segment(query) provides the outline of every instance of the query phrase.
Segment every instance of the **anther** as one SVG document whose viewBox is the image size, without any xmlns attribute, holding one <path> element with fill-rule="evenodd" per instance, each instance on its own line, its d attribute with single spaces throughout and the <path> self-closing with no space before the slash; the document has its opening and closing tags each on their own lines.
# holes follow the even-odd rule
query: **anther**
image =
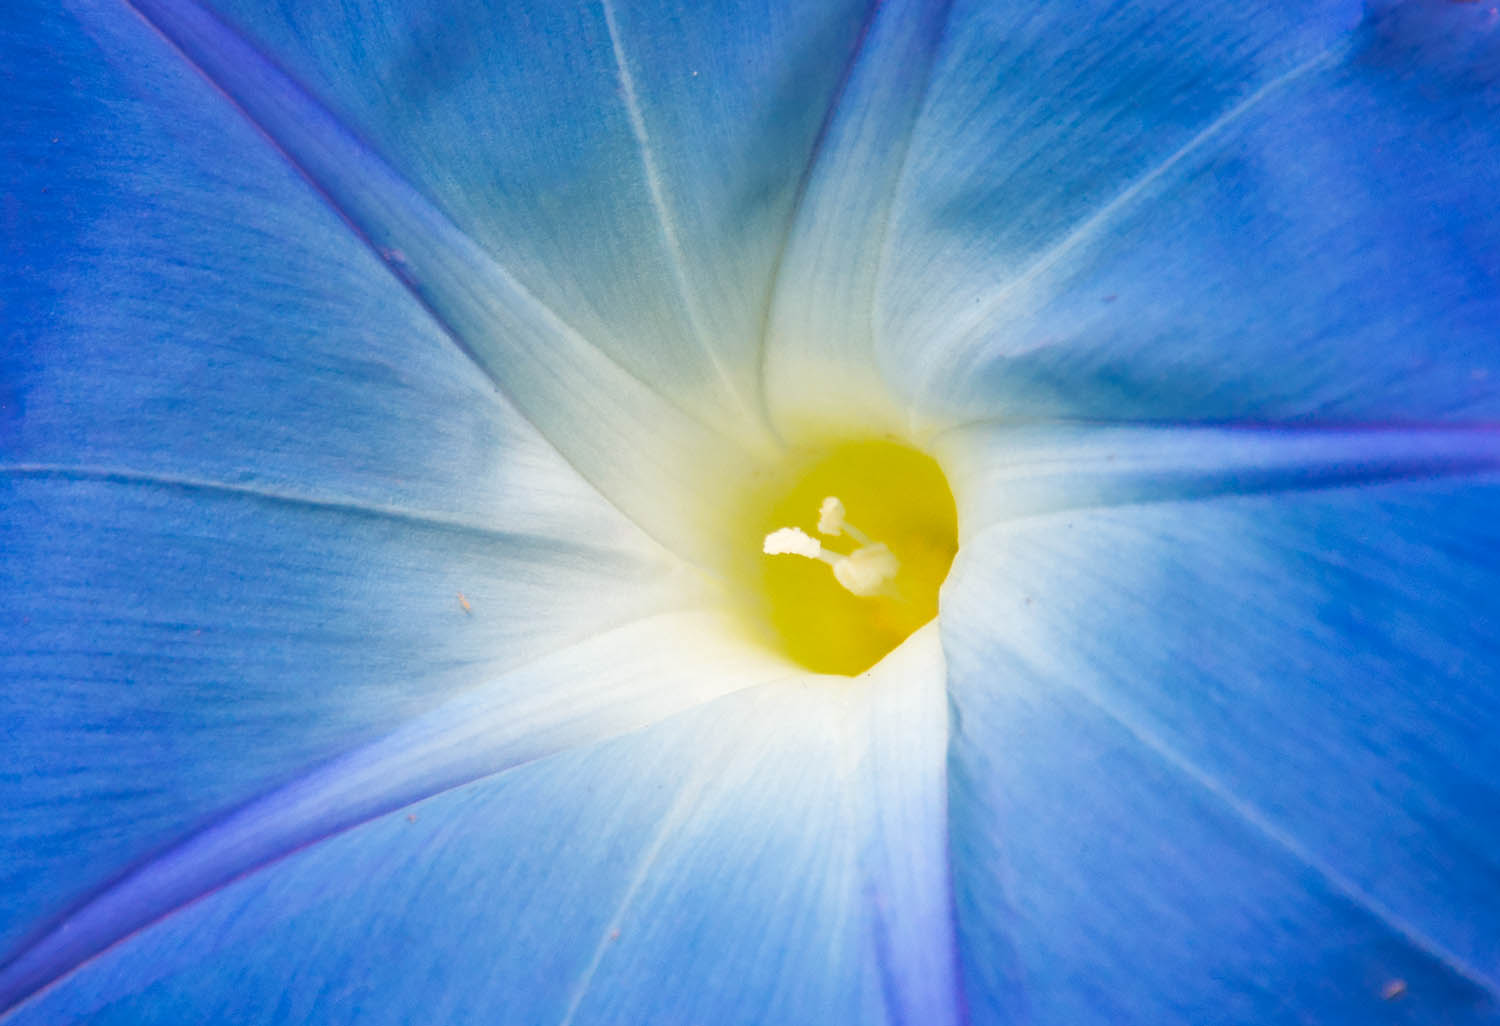
<svg viewBox="0 0 1500 1026">
<path fill-rule="evenodd" d="M 830 536 L 836 536 L 843 533 L 861 545 L 871 545 L 872 541 L 868 536 L 847 522 L 844 504 L 835 496 L 828 496 L 822 500 L 819 511 L 818 532 Z"/>
</svg>

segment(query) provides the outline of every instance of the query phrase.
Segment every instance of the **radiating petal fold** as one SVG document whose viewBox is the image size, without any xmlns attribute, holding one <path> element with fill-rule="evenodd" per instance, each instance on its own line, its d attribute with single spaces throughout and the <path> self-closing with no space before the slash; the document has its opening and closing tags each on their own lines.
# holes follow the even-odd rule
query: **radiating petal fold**
<svg viewBox="0 0 1500 1026">
<path fill-rule="evenodd" d="M 1341 2 L 1281 9 L 1259 5 L 1161 3 L 1048 10 L 974 3 L 986 13 L 966 18 L 960 8 L 913 143 L 914 158 L 897 203 L 889 270 L 881 285 L 881 358 L 888 377 L 926 419 L 1056 416 L 1138 419 L 1426 421 L 1497 417 L 1500 399 L 1491 326 L 1500 319 L 1500 218 L 1491 199 L 1500 185 L 1500 28 L 1482 5 L 1419 1 L 1355 11 Z"/>
<path fill-rule="evenodd" d="M 949 857 L 947 756 L 948 716 L 945 667 L 937 625 L 929 623 L 888 656 L 860 683 L 870 691 L 860 698 L 867 711 L 868 733 L 863 736 L 857 767 L 858 792 L 866 805 L 866 824 L 860 831 L 865 902 L 870 922 L 871 958 L 877 974 L 887 1022 L 895 1026 L 955 1026 L 966 1021 L 959 981 Z"/>
<path fill-rule="evenodd" d="M 800 176 L 871 0 L 808 4 L 787 0 L 755 0 L 737 5 L 595 0 L 493 4 L 478 0 L 449 0 L 415 11 L 375 2 L 313 2 L 275 7 L 239 0 L 216 0 L 213 6 L 289 71 L 519 282 L 611 358 L 700 416 L 754 430 L 759 421 L 759 346 L 771 276 L 785 234 Z"/>
<path fill-rule="evenodd" d="M 13 1014 L 17 1026 L 82 1019 L 126 1022 L 169 1010 L 186 1021 L 244 1016 L 263 1023 L 488 1022 L 521 1026 L 659 1021 L 664 1017 L 734 1025 L 878 1021 L 879 1007 L 864 977 L 859 885 L 847 794 L 831 764 L 849 727 L 847 692 L 791 683 L 751 689 L 602 744 L 571 750 L 439 795 L 331 838 L 217 892 L 125 941 Z"/>
<path fill-rule="evenodd" d="M 998 525 L 966 543 L 947 587 L 942 625 L 955 721 L 950 767 L 960 950 L 975 1022 L 1010 1021 L 1022 1011 L 1035 1023 L 1393 1021 L 1491 1022 L 1500 1011 L 1500 865 L 1495 856 L 1500 807 L 1495 629 L 1500 478 L 1493 473 L 1337 489 L 1067 511 Z"/>
<path fill-rule="evenodd" d="M 1314 428 L 1310 427 L 1055 423 L 1018 426 L 1000 422 L 952 430 L 933 443 L 957 485 L 961 531 L 969 539 L 996 523 L 1037 515 L 1102 506 L 1121 506 L 1233 494 L 1264 494 L 1350 487 L 1395 480 L 1446 477 L 1500 470 L 1500 425 Z"/>
<path fill-rule="evenodd" d="M 885 252 L 888 218 L 934 61 L 948 21 L 950 2 L 887 0 L 873 10 L 803 182 L 795 222 L 781 259 L 766 329 L 764 363 L 768 407 L 778 430 L 790 437 L 856 428 L 880 431 L 904 428 L 902 413 L 875 362 L 875 286 Z"/>
<path fill-rule="evenodd" d="M 12 78 L 0 125 L 0 156 L 13 176 L 6 183 L 8 217 L 0 220 L 0 299 L 5 309 L 0 362 L 0 463 L 104 468 L 241 485 L 464 518 L 506 530 L 525 529 L 566 536 L 573 528 L 602 543 L 629 536 L 626 523 L 580 484 L 568 484 L 569 469 L 494 392 L 493 384 L 447 340 L 429 315 L 260 134 L 134 14 L 118 3 L 90 11 L 80 20 L 50 4 L 15 9 L 0 39 Z"/>
<path fill-rule="evenodd" d="M 680 565 L 596 494 L 502 399 L 383 264 L 247 121 L 123 4 L 70 12 L 43 4 L 13 10 L 0 35 L 9 82 L 0 157 L 10 170 L 0 240 L 4 343 L 0 348 L 0 657 L 0 794 L 0 956 L 125 870 L 230 809 L 516 665 L 685 600 Z"/>
<path fill-rule="evenodd" d="M 212 815 L 292 778 L 307 767 L 374 738 L 488 677 L 630 619 L 684 602 L 684 592 L 657 555 L 501 532 L 371 507 L 302 501 L 253 489 L 224 489 L 193 481 L 0 469 L 0 680 L 5 743 L 0 749 L 0 848 L 0 951 L 8 958 L 24 935 Z"/>
<path fill-rule="evenodd" d="M 519 666 L 401 726 L 387 736 L 319 767 L 211 822 L 178 843 L 148 858 L 28 940 L 0 969 L 0 1008 L 11 1007 L 122 939 L 233 880 L 312 843 L 432 795 L 581 744 L 632 731 L 732 691 L 788 675 L 785 663 L 734 642 L 722 623 L 711 614 L 677 613 L 648 618 Z"/>
<path fill-rule="evenodd" d="M 592 345 L 561 313 L 546 306 L 321 105 L 230 28 L 191 0 L 140 0 L 132 5 L 268 137 L 383 260 L 546 439 L 599 490 L 654 536 L 693 558 L 707 562 L 720 547 L 713 531 L 723 494 L 732 491 L 732 473 L 743 473 L 758 451 L 719 422 L 695 417 Z"/>
</svg>

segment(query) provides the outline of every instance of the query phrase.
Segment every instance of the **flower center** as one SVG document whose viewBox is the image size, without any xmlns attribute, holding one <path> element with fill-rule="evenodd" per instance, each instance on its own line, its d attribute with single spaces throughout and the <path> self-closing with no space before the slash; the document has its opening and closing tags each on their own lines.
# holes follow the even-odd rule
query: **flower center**
<svg viewBox="0 0 1500 1026">
<path fill-rule="evenodd" d="M 853 676 L 868 669 L 938 613 L 938 592 L 957 550 L 957 518 L 953 495 L 937 462 L 918 450 L 890 441 L 854 441 L 798 452 L 776 481 L 763 482 L 748 506 L 756 511 L 754 524 L 746 524 L 747 545 L 759 542 L 760 550 L 753 574 L 756 618 L 769 629 L 782 653 L 812 671 Z"/>
</svg>

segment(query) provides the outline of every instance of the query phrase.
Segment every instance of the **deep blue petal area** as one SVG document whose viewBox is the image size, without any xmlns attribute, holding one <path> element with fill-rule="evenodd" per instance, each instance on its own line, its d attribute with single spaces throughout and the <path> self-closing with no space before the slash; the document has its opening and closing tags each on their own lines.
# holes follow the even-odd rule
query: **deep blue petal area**
<svg viewBox="0 0 1500 1026">
<path fill-rule="evenodd" d="M 498 453 L 515 432 L 483 377 L 266 142 L 127 10 L 91 21 L 94 37 L 52 5 L 8 17 L 4 42 L 9 81 L 2 148 L 8 171 L 4 235 L 3 458 L 6 463 L 89 465 L 307 490 L 313 494 L 477 516 L 491 511 L 505 471 Z"/>
<path fill-rule="evenodd" d="M 0 730 L 0 956 L 135 863 L 243 801 L 507 668 L 656 607 L 662 554 L 592 492 L 510 409 L 386 268 L 248 123 L 128 8 L 101 5 L 83 25 L 48 5 L 9 10 L 0 40 L 8 80 L 0 156 L 8 170 L 0 247 L 5 330 L 0 370 Z"/>
<path fill-rule="evenodd" d="M 739 415 L 758 416 L 760 338 L 771 282 L 804 169 L 866 18 L 870 0 L 810 4 L 787 0 L 758 0 L 740 5 L 578 0 L 494 4 L 483 0 L 448 0 L 419 6 L 340 0 L 285 4 L 216 0 L 211 6 L 303 85 L 524 285 L 612 358 L 694 410 L 728 423 Z"/>
<path fill-rule="evenodd" d="M 849 723 L 846 701 L 801 688 L 759 688 L 600 746 L 576 750 L 440 796 L 301 852 L 206 899 L 106 954 L 14 1015 L 17 1026 L 77 1021 L 117 1026 L 156 1021 L 250 1021 L 267 1024 L 451 1022 L 593 1024 L 682 1021 L 741 1025 L 882 1022 L 877 988 L 865 962 L 864 912 L 849 794 L 830 761 Z"/>
<path fill-rule="evenodd" d="M 928 415 L 1124 418 L 1394 420 L 1410 422 L 1500 416 L 1493 327 L 1500 319 L 1500 223 L 1500 20 L 1488 5 L 1420 0 L 1370 9 L 1355 26 L 1347 4 L 1292 8 L 1172 3 L 1039 10 L 979 3 L 969 17 L 956 10 L 898 203 L 881 296 L 882 363 Z"/>
<path fill-rule="evenodd" d="M 1482 473 L 1463 478 L 1080 509 L 1026 517 L 988 529 L 966 545 L 947 588 L 943 621 L 954 711 L 951 812 L 964 981 L 977 1022 L 1099 1023 L 1500 1022 L 1500 860 L 1500 781 L 1497 588 L 1500 584 L 1500 479 Z"/>
</svg>

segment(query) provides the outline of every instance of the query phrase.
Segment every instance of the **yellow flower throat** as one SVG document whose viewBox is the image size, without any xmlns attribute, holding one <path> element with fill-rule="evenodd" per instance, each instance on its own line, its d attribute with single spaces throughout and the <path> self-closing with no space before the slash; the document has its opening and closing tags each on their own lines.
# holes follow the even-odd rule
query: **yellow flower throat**
<svg viewBox="0 0 1500 1026">
<path fill-rule="evenodd" d="M 754 569 L 755 618 L 787 657 L 812 671 L 853 676 L 867 670 L 938 613 L 938 592 L 957 550 L 957 513 L 952 493 L 938 464 L 923 452 L 891 441 L 850 441 L 798 451 L 775 480 L 758 481 L 754 496 L 739 508 L 755 511 L 737 534 L 760 549 Z"/>
</svg>

